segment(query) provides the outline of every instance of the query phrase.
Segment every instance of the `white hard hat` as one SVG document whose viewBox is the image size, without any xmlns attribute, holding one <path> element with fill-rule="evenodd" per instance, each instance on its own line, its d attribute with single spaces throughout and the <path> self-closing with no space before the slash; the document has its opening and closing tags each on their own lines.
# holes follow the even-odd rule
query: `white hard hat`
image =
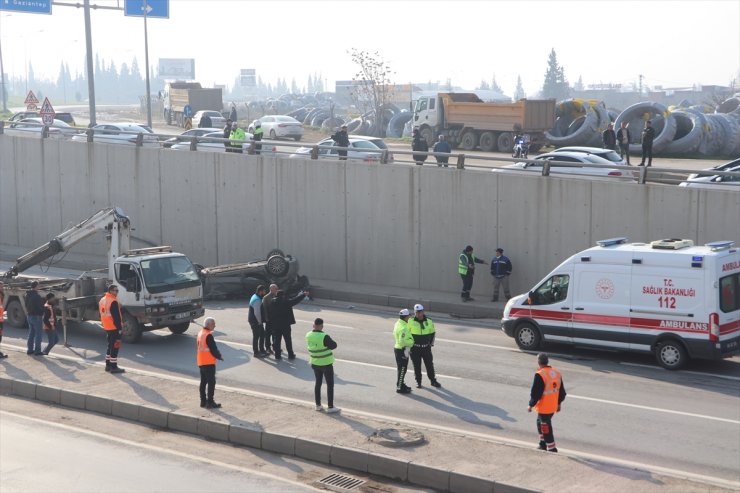
<svg viewBox="0 0 740 493">
<path fill-rule="evenodd" d="M 260 120 L 256 120 L 254 123 L 255 127 L 257 127 L 261 126 L 261 122 Z"/>
<path fill-rule="evenodd" d="M 405 309 L 400 310 L 399 315 L 402 316 L 408 316 L 410 315 L 410 311 L 409 310 L 404 308 Z"/>
<path fill-rule="evenodd" d="M 419 304 L 415 304 L 414 307 L 414 311 L 418 312 L 419 311 L 423 311 L 424 309 L 423 305 Z"/>
</svg>

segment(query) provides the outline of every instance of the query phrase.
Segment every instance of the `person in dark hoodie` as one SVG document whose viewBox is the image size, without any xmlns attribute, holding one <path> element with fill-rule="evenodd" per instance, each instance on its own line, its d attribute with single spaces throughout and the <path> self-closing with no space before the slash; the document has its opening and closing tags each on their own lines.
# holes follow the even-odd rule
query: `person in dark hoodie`
<svg viewBox="0 0 740 493">
<path fill-rule="evenodd" d="M 419 152 L 412 155 L 413 159 L 417 165 L 423 165 L 427 158 L 428 144 L 426 140 L 420 135 L 419 129 L 413 129 L 412 151 L 423 151 L 423 153 Z"/>
<path fill-rule="evenodd" d="M 276 360 L 281 360 L 281 353 L 282 351 L 281 342 L 284 338 L 289 360 L 295 359 L 296 356 L 293 350 L 292 341 L 291 326 L 296 323 L 293 312 L 293 307 L 302 301 L 305 297 L 310 295 L 308 291 L 302 291 L 296 296 L 292 298 L 288 298 L 284 290 L 278 290 L 274 298 L 270 300 L 268 307 L 269 318 L 273 335 L 273 348 Z"/>
<path fill-rule="evenodd" d="M 29 332 L 27 342 L 27 354 L 32 355 L 43 356 L 44 354 L 41 349 L 41 345 L 43 336 L 42 320 L 44 313 L 44 300 L 38 292 L 39 288 L 38 280 L 31 283 L 31 289 L 26 292 L 25 297 L 25 302 Z"/>
</svg>

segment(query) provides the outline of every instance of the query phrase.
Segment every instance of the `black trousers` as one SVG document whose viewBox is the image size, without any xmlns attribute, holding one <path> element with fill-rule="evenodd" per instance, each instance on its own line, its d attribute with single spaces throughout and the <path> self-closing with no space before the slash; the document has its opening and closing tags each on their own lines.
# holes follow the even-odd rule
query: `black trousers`
<svg viewBox="0 0 740 493">
<path fill-rule="evenodd" d="M 279 327 L 273 326 L 273 349 L 276 357 L 281 356 L 282 348 L 281 341 L 284 340 L 286 349 L 290 358 L 295 355 L 294 354 L 292 342 L 291 326 L 289 325 L 286 327 Z"/>
<path fill-rule="evenodd" d="M 326 365 L 322 366 L 312 365 L 315 377 L 315 400 L 316 406 L 321 406 L 321 390 L 323 379 L 326 378 L 328 406 L 333 408 L 334 388 L 334 376 L 333 365 Z"/>
<path fill-rule="evenodd" d="M 405 357 L 403 349 L 394 348 L 395 359 L 397 366 L 397 378 L 396 385 L 398 391 L 406 384 L 404 382 L 408 364 L 408 358 Z"/>
<path fill-rule="evenodd" d="M 470 298 L 470 291 L 472 290 L 473 280 L 473 273 L 468 273 L 466 274 L 461 274 L 463 284 L 462 289 L 461 296 L 464 300 Z"/>
<path fill-rule="evenodd" d="M 647 166 L 651 166 L 653 154 L 652 156 L 652 144 L 647 145 L 643 144 L 642 147 L 642 155 L 641 164 L 645 164 L 645 160 L 647 156 L 647 160 L 648 158 Z"/>
<path fill-rule="evenodd" d="M 553 414 L 538 414 L 537 421 L 537 428 L 540 440 L 539 444 L 539 448 L 545 450 L 550 450 L 556 448 L 551 421 Z"/>
<path fill-rule="evenodd" d="M 200 398 L 201 402 L 212 402 L 214 399 L 216 380 L 216 365 L 204 365 L 199 367 L 201 379 L 199 388 Z"/>
<path fill-rule="evenodd" d="M 422 383 L 421 364 L 422 360 L 423 360 L 427 375 L 432 382 L 436 380 L 431 346 L 420 347 L 418 346 L 413 346 L 410 351 L 410 355 L 413 366 L 416 383 Z"/>
<path fill-rule="evenodd" d="M 106 367 L 111 368 L 117 368 L 118 358 L 118 354 L 121 344 L 121 330 L 115 329 L 115 330 L 106 330 L 107 340 L 106 363 Z"/>
<path fill-rule="evenodd" d="M 254 323 L 250 322 L 250 326 L 252 331 L 253 337 L 252 339 L 253 351 L 254 354 L 265 351 L 265 333 L 264 329 L 263 324 L 259 323 Z"/>
</svg>

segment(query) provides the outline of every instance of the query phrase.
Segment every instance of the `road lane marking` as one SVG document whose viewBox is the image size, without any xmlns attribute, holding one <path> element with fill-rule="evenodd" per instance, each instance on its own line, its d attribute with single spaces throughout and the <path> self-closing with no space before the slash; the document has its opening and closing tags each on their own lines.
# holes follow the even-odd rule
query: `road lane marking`
<svg viewBox="0 0 740 493">
<path fill-rule="evenodd" d="M 8 411 L 0 410 L 0 415 L 5 415 L 36 423 L 40 425 L 45 425 L 78 434 L 85 435 L 99 439 L 126 445 L 135 449 L 144 449 L 159 453 L 163 453 L 197 462 L 203 463 L 243 473 L 249 475 L 254 475 L 263 477 L 301 487 L 312 489 L 316 491 L 325 491 L 325 490 L 312 487 L 308 484 L 288 479 L 283 476 L 279 476 L 256 469 L 251 469 L 223 462 L 199 455 L 194 455 L 179 451 L 133 441 L 83 428 L 27 416 Z M 104 416 L 107 418 L 118 419 L 113 416 Z M 140 423 L 136 424 L 146 426 L 146 424 Z"/>
<path fill-rule="evenodd" d="M 324 325 L 326 327 L 332 327 L 345 329 L 352 330 L 358 330 L 358 328 L 356 327 L 349 326 L 336 324 L 328 323 L 325 322 Z M 298 323 L 299 322 L 311 324 L 313 324 L 313 320 L 310 320 L 296 319 Z"/>
<path fill-rule="evenodd" d="M 718 378 L 730 380 L 735 381 L 740 381 L 740 377 L 702 372 L 687 370 L 680 370 L 680 373 L 685 373 Z M 625 362 L 620 362 L 620 364 L 627 366 L 639 367 L 643 368 L 647 368 L 655 370 L 670 371 L 661 367 L 652 365 L 647 365 L 635 363 Z"/>
</svg>

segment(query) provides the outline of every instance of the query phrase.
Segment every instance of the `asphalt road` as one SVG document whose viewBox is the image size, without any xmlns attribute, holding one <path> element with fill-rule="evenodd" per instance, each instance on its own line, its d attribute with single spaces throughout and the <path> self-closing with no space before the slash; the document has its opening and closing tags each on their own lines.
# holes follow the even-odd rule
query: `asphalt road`
<svg viewBox="0 0 740 493">
<path fill-rule="evenodd" d="M 436 322 L 438 335 L 434 349 L 435 364 L 442 389 L 433 389 L 425 377 L 423 388 L 406 397 L 395 393 L 395 367 L 392 351 L 392 328 L 396 317 L 374 308 L 347 309 L 319 301 L 297 305 L 294 344 L 298 357 L 295 361 L 252 358 L 246 302 L 208 302 L 206 315 L 217 318 L 216 338 L 226 360 L 219 364 L 218 383 L 224 385 L 312 402 L 313 380 L 303 337 L 317 315 L 325 319 L 325 329 L 337 342 L 335 405 L 420 426 L 444 428 L 470 434 L 536 445 L 535 415 L 525 412 L 536 362 L 534 355 L 520 352 L 513 341 L 499 330 L 496 320 L 483 323 L 446 319 L 442 314 L 428 313 Z M 562 372 L 568 396 L 561 412 L 553 419 L 556 439 L 560 451 L 572 451 L 740 482 L 740 357 L 717 362 L 695 362 L 685 371 L 669 372 L 656 366 L 651 357 L 549 346 L 553 365 Z M 120 366 L 194 378 L 198 374 L 194 363 L 195 325 L 185 335 L 173 336 L 166 330 L 147 333 L 140 344 L 122 347 Z M 70 341 L 79 356 L 102 362 L 105 342 L 98 324 L 84 324 L 70 329 Z M 3 344 L 23 346 L 25 331 L 6 327 Z M 413 371 L 407 378 L 407 383 L 414 384 Z M 54 350 L 72 354 L 65 348 Z"/>
</svg>

